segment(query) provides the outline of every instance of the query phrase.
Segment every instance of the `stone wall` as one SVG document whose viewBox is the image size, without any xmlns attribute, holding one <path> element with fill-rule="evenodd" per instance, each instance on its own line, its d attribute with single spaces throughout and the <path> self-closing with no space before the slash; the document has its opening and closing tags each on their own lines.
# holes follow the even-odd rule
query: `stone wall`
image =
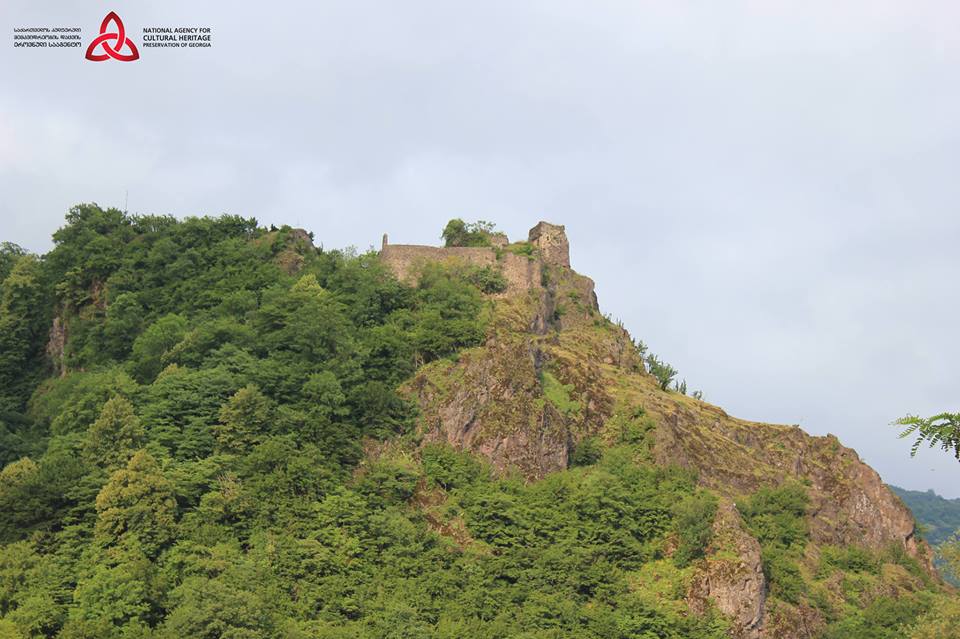
<svg viewBox="0 0 960 639">
<path fill-rule="evenodd" d="M 380 258 L 393 272 L 397 278 L 409 284 L 415 284 L 418 274 L 425 263 L 434 262 L 453 264 L 468 264 L 480 267 L 490 266 L 501 270 L 508 284 L 506 295 L 524 292 L 528 290 L 541 288 L 540 260 L 504 251 L 499 252 L 492 248 L 484 247 L 451 247 L 447 248 L 415 245 L 396 245 L 385 243 L 381 249 Z"/>
<path fill-rule="evenodd" d="M 570 268 L 569 251 L 569 245 L 564 226 L 551 224 L 547 222 L 541 221 L 529 231 L 528 241 L 537 248 L 544 263 L 557 266 Z"/>
<path fill-rule="evenodd" d="M 520 293 L 533 289 L 543 290 L 542 275 L 543 266 L 569 268 L 569 246 L 564 227 L 541 221 L 529 231 L 529 241 L 538 250 L 533 257 L 516 254 L 504 248 L 508 242 L 507 236 L 499 232 L 491 237 L 494 247 L 438 247 L 417 245 L 389 244 L 388 237 L 384 234 L 380 258 L 394 273 L 398 279 L 409 284 L 415 284 L 422 265 L 428 262 L 464 263 L 480 267 L 490 266 L 501 269 L 508 284 L 507 291 L 501 295 Z M 585 299 L 595 308 L 596 304 L 591 281 L 584 279 L 590 283 Z"/>
</svg>

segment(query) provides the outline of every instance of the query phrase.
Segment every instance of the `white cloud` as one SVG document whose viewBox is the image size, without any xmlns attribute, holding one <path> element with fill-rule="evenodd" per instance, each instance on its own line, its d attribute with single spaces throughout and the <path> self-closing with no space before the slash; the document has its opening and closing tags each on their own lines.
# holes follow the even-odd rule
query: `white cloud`
<svg viewBox="0 0 960 639">
<path fill-rule="evenodd" d="M 892 481 L 957 496 L 955 461 L 932 453 L 913 463 L 887 423 L 904 413 L 956 409 L 956 336 L 960 183 L 954 175 L 960 159 L 959 8 L 942 2 L 558 2 L 274 2 L 268 6 L 174 0 L 154 6 L 123 0 L 113 4 L 131 30 L 150 24 L 196 22 L 214 27 L 214 49 L 197 53 L 144 51 L 138 64 L 93 64 L 67 56 L 0 48 L 5 83 L 0 93 L 0 236 L 43 251 L 69 205 L 82 200 L 120 206 L 129 190 L 131 211 L 188 214 L 229 212 L 306 226 L 327 246 L 378 244 L 383 231 L 399 242 L 435 242 L 445 220 L 454 215 L 495 220 L 516 237 L 541 218 L 568 224 L 574 267 L 597 280 L 601 304 L 682 371 L 708 398 L 745 417 L 801 423 L 812 432 L 835 432 Z M 0 14 L 5 27 L 53 19 L 95 30 L 106 5 L 11 0 Z"/>
</svg>

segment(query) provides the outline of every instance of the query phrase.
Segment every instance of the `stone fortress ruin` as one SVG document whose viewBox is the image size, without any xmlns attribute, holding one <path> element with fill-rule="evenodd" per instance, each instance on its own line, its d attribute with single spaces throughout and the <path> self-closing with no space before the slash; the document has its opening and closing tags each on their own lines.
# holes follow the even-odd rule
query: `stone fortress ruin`
<svg viewBox="0 0 960 639">
<path fill-rule="evenodd" d="M 415 283 L 423 264 L 430 262 L 462 263 L 482 268 L 489 267 L 500 270 L 507 283 L 507 289 L 499 296 L 506 296 L 544 289 L 544 272 L 548 269 L 561 269 L 567 272 L 570 268 L 569 245 L 564 226 L 541 221 L 529 230 L 527 241 L 511 243 L 503 233 L 490 234 L 490 246 L 476 247 L 440 247 L 420 245 L 390 244 L 385 233 L 380 253 L 380 260 L 390 268 L 397 278 L 407 283 Z M 581 276 L 584 283 L 592 306 L 596 309 L 596 298 L 593 291 L 593 281 Z"/>
</svg>

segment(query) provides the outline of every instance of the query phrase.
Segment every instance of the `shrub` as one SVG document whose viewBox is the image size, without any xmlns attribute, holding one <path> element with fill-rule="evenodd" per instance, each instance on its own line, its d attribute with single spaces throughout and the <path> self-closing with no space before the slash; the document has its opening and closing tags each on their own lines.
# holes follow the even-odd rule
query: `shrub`
<svg viewBox="0 0 960 639">
<path fill-rule="evenodd" d="M 477 268 L 470 271 L 466 276 L 467 281 L 473 284 L 485 294 L 501 293 L 507 290 L 508 283 L 501 269 L 489 265 L 481 268 Z"/>
<path fill-rule="evenodd" d="M 777 545 L 785 547 L 805 542 L 807 537 L 807 527 L 805 519 L 806 509 L 809 499 L 805 488 L 799 483 L 791 482 L 775 488 L 763 487 L 758 490 L 746 500 L 738 503 L 738 508 L 751 531 L 762 545 Z"/>
<path fill-rule="evenodd" d="M 446 490 L 452 490 L 473 484 L 488 474 L 482 463 L 474 456 L 468 453 L 460 452 L 447 445 L 441 444 L 429 444 L 422 449 L 421 458 L 425 474 L 428 480 Z"/>
<path fill-rule="evenodd" d="M 536 250 L 533 244 L 527 241 L 512 243 L 506 249 L 515 254 L 525 256 L 532 259 L 534 257 Z"/>
<path fill-rule="evenodd" d="M 571 399 L 570 394 L 574 389 L 574 385 L 562 385 L 551 373 L 544 371 L 541 376 L 543 391 L 545 397 L 560 413 L 566 417 L 574 417 L 579 414 L 581 407 L 580 403 Z"/>
<path fill-rule="evenodd" d="M 677 535 L 680 543 L 673 557 L 675 564 L 681 568 L 685 567 L 695 560 L 703 557 L 706 549 L 713 537 L 713 523 L 717 508 L 717 501 L 715 496 L 707 492 L 702 492 L 687 496 L 677 502 L 673 510 Z"/>
<path fill-rule="evenodd" d="M 446 247 L 482 247 L 491 245 L 490 238 L 495 232 L 495 224 L 481 220 L 474 223 L 467 223 L 458 217 L 449 221 L 442 232 L 441 237 L 445 242 Z"/>
<path fill-rule="evenodd" d="M 667 390 L 670 384 L 679 372 L 670 365 L 662 361 L 655 354 L 649 354 L 646 360 L 650 374 L 656 378 L 662 390 Z"/>
<path fill-rule="evenodd" d="M 866 549 L 857 547 L 839 547 L 827 546 L 822 549 L 820 561 L 820 572 L 825 573 L 832 569 L 856 572 L 865 572 L 878 575 L 880 567 L 880 560 Z"/>
<path fill-rule="evenodd" d="M 584 466 L 591 465 L 600 460 L 603 454 L 603 447 L 598 437 L 586 437 L 578 443 L 570 457 L 570 466 Z"/>
</svg>

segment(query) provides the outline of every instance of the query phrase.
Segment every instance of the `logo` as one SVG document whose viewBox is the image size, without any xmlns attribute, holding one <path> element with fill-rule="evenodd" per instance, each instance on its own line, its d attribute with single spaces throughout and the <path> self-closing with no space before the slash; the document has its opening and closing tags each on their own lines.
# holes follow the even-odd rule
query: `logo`
<svg viewBox="0 0 960 639">
<path fill-rule="evenodd" d="M 125 62 L 134 61 L 140 58 L 138 49 L 126 34 L 122 19 L 112 11 L 106 15 L 100 27 L 100 34 L 91 42 L 86 51 L 86 59 L 97 62 L 104 61 L 110 58 Z M 111 21 L 115 26 L 115 32 L 107 32 Z M 104 53 L 97 53 L 98 47 Z M 124 53 L 125 47 L 130 53 Z"/>
</svg>

